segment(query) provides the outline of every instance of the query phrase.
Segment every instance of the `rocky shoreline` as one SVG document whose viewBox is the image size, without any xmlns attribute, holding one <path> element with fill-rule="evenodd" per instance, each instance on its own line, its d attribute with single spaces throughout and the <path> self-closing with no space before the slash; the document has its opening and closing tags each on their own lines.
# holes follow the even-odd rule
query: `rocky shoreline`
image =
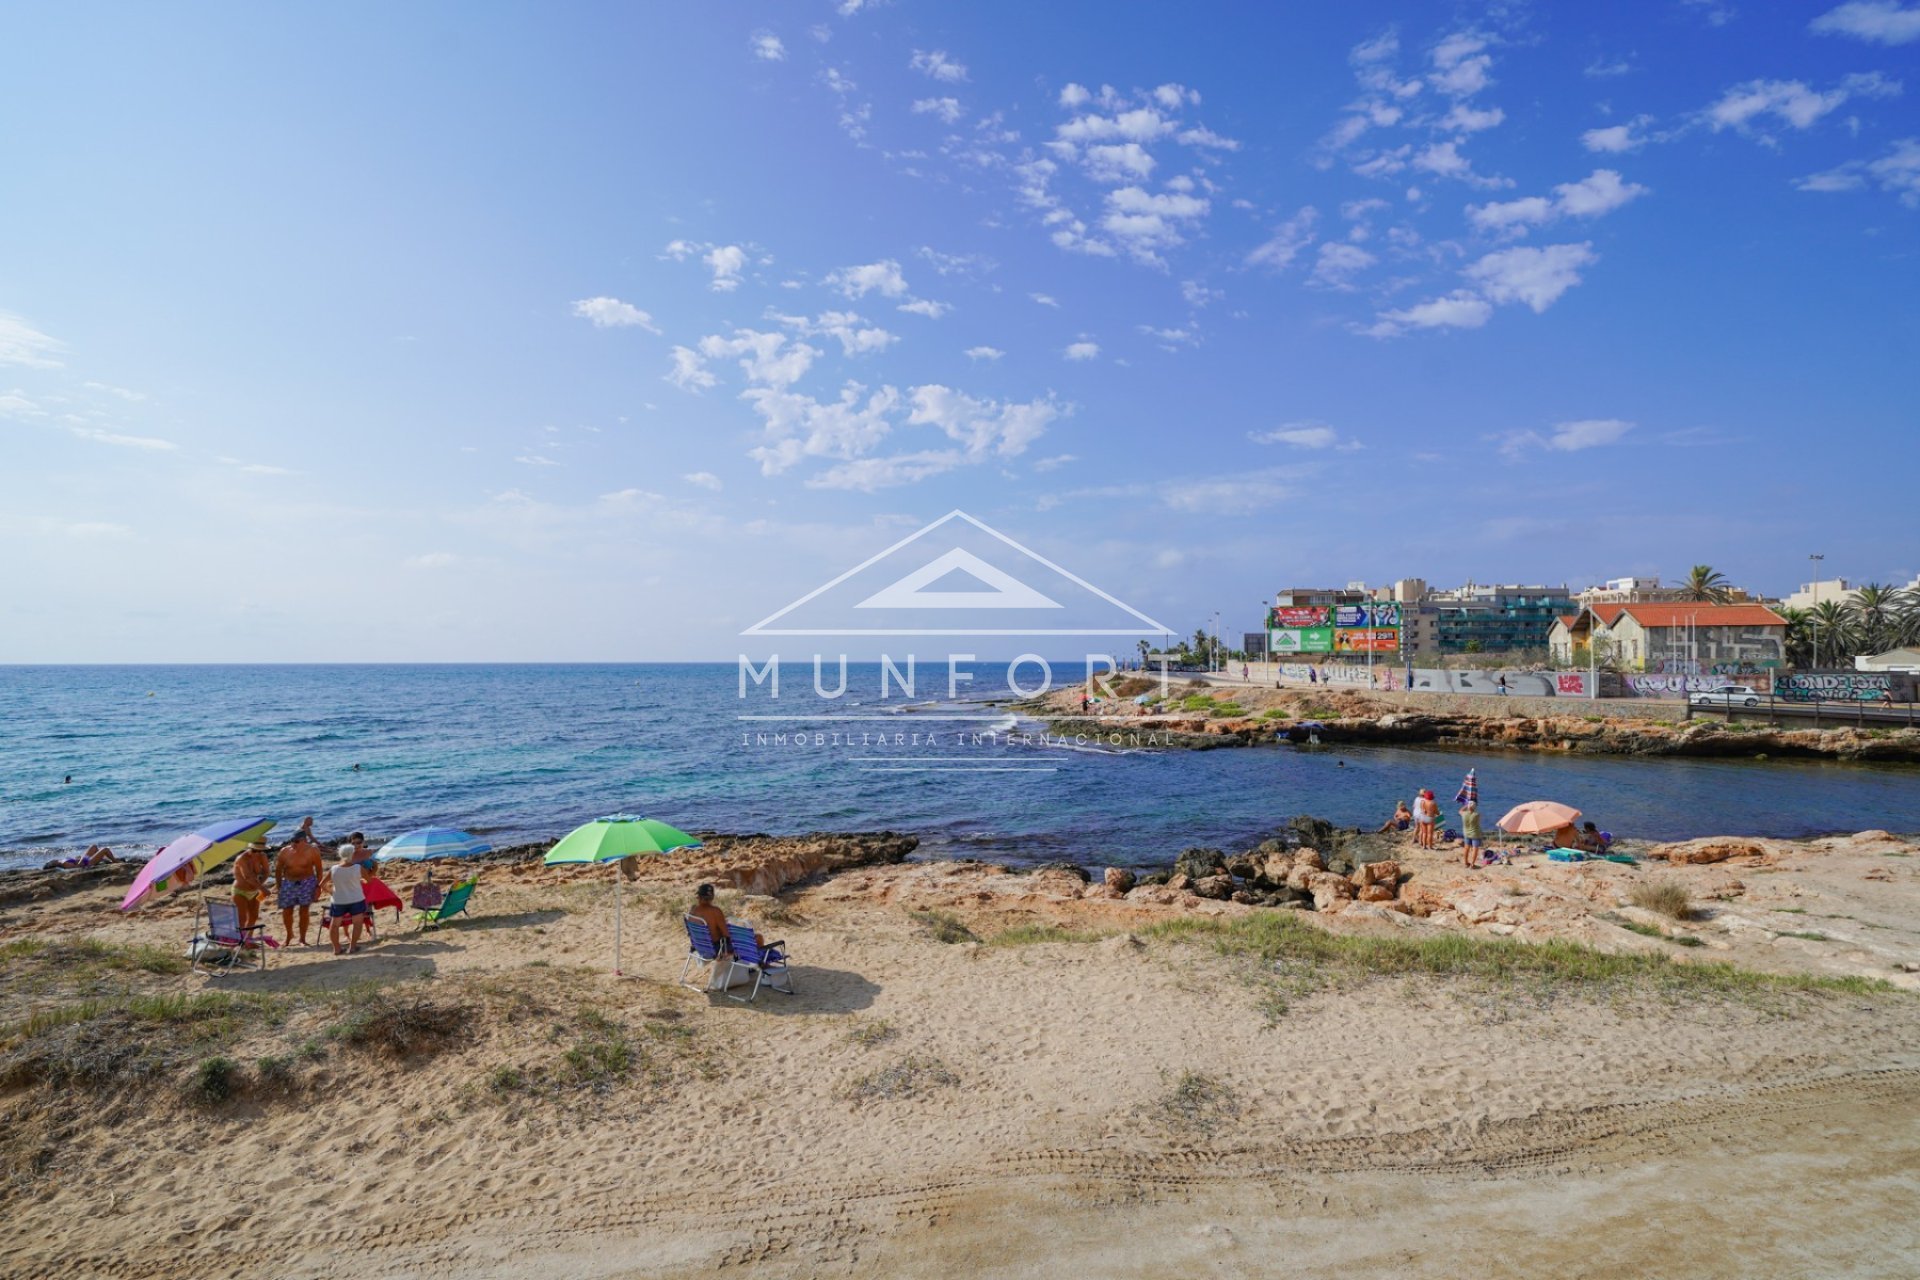
<svg viewBox="0 0 1920 1280">
<path fill-rule="evenodd" d="M 1052 734 L 1095 742 L 1180 749 L 1206 749 L 1316 740 L 1325 745 L 1406 745 L 1653 757 L 1805 759 L 1904 764 L 1920 763 L 1920 730 L 1901 727 L 1789 729 L 1720 721 L 1680 721 L 1581 714 L 1484 714 L 1446 709 L 1410 710 L 1377 701 L 1363 691 L 1223 688 L 1196 681 L 1173 684 L 1170 696 L 1158 705 L 1137 706 L 1127 701 L 1117 714 L 1079 714 L 1079 689 L 1062 690 L 1012 705 L 1014 711 L 1043 720 Z M 1158 681 L 1140 680 L 1119 685 L 1123 700 L 1158 689 Z"/>
</svg>

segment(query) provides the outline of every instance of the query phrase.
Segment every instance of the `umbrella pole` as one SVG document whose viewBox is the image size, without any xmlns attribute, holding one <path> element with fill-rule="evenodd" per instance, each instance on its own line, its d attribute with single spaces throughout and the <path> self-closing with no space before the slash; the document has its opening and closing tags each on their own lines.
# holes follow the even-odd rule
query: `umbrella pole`
<svg viewBox="0 0 1920 1280">
<path fill-rule="evenodd" d="M 622 913 L 624 896 L 622 891 L 619 864 L 616 860 L 615 866 L 616 912 L 615 945 L 615 977 L 621 976 Z"/>
</svg>

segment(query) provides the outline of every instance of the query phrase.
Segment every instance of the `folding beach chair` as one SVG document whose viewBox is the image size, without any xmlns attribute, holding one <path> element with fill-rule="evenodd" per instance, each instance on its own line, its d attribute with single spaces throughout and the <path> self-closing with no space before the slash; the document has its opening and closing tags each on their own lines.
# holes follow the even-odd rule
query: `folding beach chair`
<svg viewBox="0 0 1920 1280">
<path fill-rule="evenodd" d="M 731 963 L 734 967 L 747 969 L 755 975 L 753 985 L 748 997 L 731 997 L 746 1003 L 756 998 L 764 979 L 768 988 L 790 995 L 796 994 L 784 950 L 784 941 L 762 944 L 758 940 L 751 924 L 730 922 L 728 926 L 728 938 L 731 951 Z M 785 979 L 786 986 L 777 985 L 776 979 Z"/>
<path fill-rule="evenodd" d="M 471 897 L 478 883 L 478 876 L 457 884 L 451 889 L 438 907 L 419 911 L 416 915 L 422 930 L 432 929 L 446 922 L 452 917 L 468 912 Z"/>
<path fill-rule="evenodd" d="M 682 984 L 703 988 L 711 986 L 720 964 L 729 962 L 729 958 L 712 934 L 706 922 L 694 916 L 684 916 L 683 920 L 689 940 L 689 949 L 678 981 Z M 701 965 L 706 977 L 699 983 L 687 983 L 687 973 L 697 965 Z M 731 967 L 729 963 L 728 976 L 730 983 Z"/>
<path fill-rule="evenodd" d="M 233 970 L 244 965 L 250 957 L 257 968 L 266 968 L 270 952 L 279 945 L 265 934 L 265 925 L 257 924 L 241 929 L 238 908 L 229 900 L 203 899 L 201 905 L 207 921 L 204 931 L 197 928 L 200 914 L 196 913 L 196 932 L 190 942 L 191 969 L 210 973 Z"/>
</svg>

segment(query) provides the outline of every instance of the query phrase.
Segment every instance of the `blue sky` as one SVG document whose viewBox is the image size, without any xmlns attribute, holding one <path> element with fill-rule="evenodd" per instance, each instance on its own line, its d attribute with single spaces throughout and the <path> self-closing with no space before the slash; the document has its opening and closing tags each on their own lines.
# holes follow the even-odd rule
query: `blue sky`
<svg viewBox="0 0 1920 1280">
<path fill-rule="evenodd" d="M 0 132 L 0 588 L 9 603 L 0 661 L 436 660 L 730 657 L 741 627 L 958 506 L 1179 629 L 1218 611 L 1238 631 L 1275 587 L 1367 580 L 1582 582 L 1712 563 L 1754 590 L 1788 591 L 1821 551 L 1828 575 L 1907 582 L 1920 568 L 1911 498 L 1920 324 L 1920 4 L 1892 0 L 1789 6 L 1672 0 L 1578 15 L 1565 6 L 977 6 L 793 0 L 786 4 L 603 6 L 47 6 L 11 13 L 0 56 L 7 128 Z"/>
</svg>

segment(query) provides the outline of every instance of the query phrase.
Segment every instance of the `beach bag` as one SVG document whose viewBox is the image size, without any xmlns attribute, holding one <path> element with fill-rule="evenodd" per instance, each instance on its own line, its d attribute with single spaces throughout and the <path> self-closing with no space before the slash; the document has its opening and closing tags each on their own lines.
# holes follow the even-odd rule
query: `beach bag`
<svg viewBox="0 0 1920 1280">
<path fill-rule="evenodd" d="M 413 888 L 410 899 L 412 907 L 416 910 L 429 911 L 439 907 L 444 900 L 444 893 L 438 885 L 428 882 L 423 882 Z"/>
</svg>

